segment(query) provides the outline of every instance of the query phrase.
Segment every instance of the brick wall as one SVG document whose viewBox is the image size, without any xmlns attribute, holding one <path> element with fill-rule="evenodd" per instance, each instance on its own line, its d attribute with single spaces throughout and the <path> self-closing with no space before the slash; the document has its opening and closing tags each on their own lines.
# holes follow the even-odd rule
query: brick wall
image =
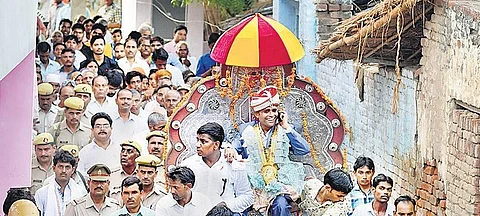
<svg viewBox="0 0 480 216">
<path fill-rule="evenodd" d="M 417 199 L 417 215 L 421 215 L 434 216 L 432 215 L 443 216 L 447 214 L 445 214 L 446 204 L 446 197 L 444 183 L 440 178 L 438 174 L 438 170 L 436 160 L 425 161 L 423 168 L 422 177 L 417 187 L 416 193 Z"/>
<path fill-rule="evenodd" d="M 417 102 L 418 114 L 418 143 L 421 161 L 436 160 L 440 182 L 436 188 L 440 188 L 443 184 L 446 200 L 437 203 L 442 205 L 445 201 L 445 215 L 480 215 L 479 177 L 480 161 L 480 139 L 478 126 L 480 121 L 478 114 L 459 108 L 458 104 L 466 105 L 473 110 L 478 110 L 480 106 L 480 98 L 477 93 L 480 88 L 480 76 L 478 76 L 480 69 L 480 49 L 479 45 L 480 3 L 476 1 L 450 1 L 448 4 L 438 0 L 431 20 L 426 22 L 424 32 L 425 38 L 422 39 L 423 55 L 420 63 L 422 67 L 419 71 L 419 93 Z M 424 205 L 424 213 L 428 213 L 428 205 Z"/>
<path fill-rule="evenodd" d="M 344 2 L 339 1 L 317 0 L 315 4 L 316 9 L 316 13 L 318 21 L 317 30 L 317 35 L 319 40 L 326 40 L 330 38 L 331 33 L 335 31 L 335 27 L 342 21 L 351 17 L 352 16 L 353 4 L 349 3 L 340 4 Z"/>
<path fill-rule="evenodd" d="M 448 156 L 447 183 L 447 215 L 480 215 L 480 192 L 479 188 L 480 176 L 480 115 L 463 109 L 454 109 L 451 116 L 452 123 L 449 129 Z"/>
</svg>

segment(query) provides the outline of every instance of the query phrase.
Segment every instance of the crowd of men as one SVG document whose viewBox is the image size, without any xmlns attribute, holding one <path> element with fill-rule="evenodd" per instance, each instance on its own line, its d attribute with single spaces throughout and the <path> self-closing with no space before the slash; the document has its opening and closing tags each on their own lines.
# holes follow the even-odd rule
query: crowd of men
<svg viewBox="0 0 480 216">
<path fill-rule="evenodd" d="M 124 38 L 120 28 L 119 7 L 110 0 L 105 0 L 105 4 L 94 19 L 82 17 L 74 21 L 63 17 L 69 7 L 59 0 L 55 0 L 49 12 L 49 23 L 44 34 L 50 37 L 46 40 L 37 39 L 37 106 L 33 123 L 32 186 L 27 189 L 11 189 L 7 194 L 3 210 L 6 215 L 28 215 L 27 210 L 43 216 L 56 215 L 76 216 L 97 215 L 117 216 L 122 215 L 162 216 L 247 215 L 268 215 L 283 216 L 295 214 L 318 216 L 323 215 L 330 216 L 349 215 L 362 216 L 415 215 L 415 200 L 405 194 L 392 201 L 393 180 L 383 174 L 375 175 L 374 161 L 367 157 L 358 157 L 350 174 L 338 167 L 330 170 L 321 179 L 306 175 L 303 164 L 289 160 L 289 154 L 304 155 L 310 153 L 310 145 L 288 122 L 288 114 L 279 108 L 279 93 L 274 86 L 266 86 L 250 98 L 250 107 L 256 120 L 240 126 L 239 136 L 233 143 L 226 143 L 224 128 L 218 123 L 206 122 L 195 132 L 197 153 L 166 170 L 164 158 L 169 147 L 168 135 L 164 129 L 180 100 L 188 95 L 191 85 L 219 68 L 207 53 L 198 59 L 190 55 L 186 40 L 189 30 L 181 24 L 173 30 L 173 39 L 167 43 L 162 38 L 155 36 L 150 25 L 144 24 Z M 208 41 L 211 49 L 220 35 L 213 32 Z"/>
</svg>

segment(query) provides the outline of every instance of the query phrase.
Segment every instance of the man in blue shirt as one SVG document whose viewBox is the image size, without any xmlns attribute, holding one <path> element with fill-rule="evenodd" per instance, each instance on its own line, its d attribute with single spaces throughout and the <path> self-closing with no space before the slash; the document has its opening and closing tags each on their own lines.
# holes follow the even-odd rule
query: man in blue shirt
<svg viewBox="0 0 480 216">
<path fill-rule="evenodd" d="M 208 45 L 210 49 L 210 52 L 203 55 L 199 58 L 196 70 L 196 75 L 197 77 L 201 77 L 204 73 L 211 69 L 211 67 L 216 65 L 217 63 L 210 57 L 210 53 L 213 48 L 214 45 L 220 36 L 218 33 L 211 33 L 208 40 Z"/>
</svg>

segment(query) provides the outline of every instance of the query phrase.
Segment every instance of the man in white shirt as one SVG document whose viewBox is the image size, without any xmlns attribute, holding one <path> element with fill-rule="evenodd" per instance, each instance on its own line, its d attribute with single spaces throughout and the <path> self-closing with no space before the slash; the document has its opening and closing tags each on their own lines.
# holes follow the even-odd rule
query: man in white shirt
<svg viewBox="0 0 480 216">
<path fill-rule="evenodd" d="M 77 170 L 82 172 L 86 172 L 89 168 L 98 163 L 105 164 L 110 170 L 114 170 L 120 168 L 120 153 L 121 149 L 120 145 L 116 144 L 111 140 L 112 127 L 112 120 L 108 114 L 103 112 L 100 112 L 92 116 L 92 131 L 94 139 L 93 138 L 92 142 L 82 148 L 79 153 L 79 157 L 80 159 Z"/>
<path fill-rule="evenodd" d="M 195 183 L 195 173 L 189 168 L 180 166 L 174 168 L 168 172 L 167 176 L 169 184 L 170 193 L 163 197 L 157 202 L 156 209 L 156 216 L 189 216 L 206 215 L 210 209 L 214 207 L 208 197 L 200 193 L 191 190 Z"/>
<path fill-rule="evenodd" d="M 63 216 L 65 211 L 66 205 L 68 203 L 72 200 L 83 196 L 87 193 L 84 187 L 77 184 L 75 182 L 70 180 L 76 165 L 76 159 L 69 153 L 60 149 L 55 155 L 53 159 L 53 169 L 55 173 L 55 177 L 49 185 L 44 186 L 37 191 L 35 195 L 35 199 L 42 216 L 57 215 Z"/>
<path fill-rule="evenodd" d="M 125 50 L 125 57 L 118 60 L 118 64 L 121 69 L 126 73 L 130 72 L 133 68 L 138 67 L 142 68 L 144 71 L 144 73 L 148 73 L 150 70 L 150 68 L 146 61 L 142 61 L 141 59 L 136 58 L 138 50 L 138 45 L 136 40 L 132 38 L 128 38 L 124 44 Z"/>
<path fill-rule="evenodd" d="M 54 95 L 53 96 L 54 90 L 53 86 L 49 83 L 41 83 L 38 87 L 38 104 L 39 104 L 37 112 L 38 112 L 38 119 L 39 123 L 36 126 L 36 131 L 40 133 L 46 132 L 53 124 L 59 110 L 58 106 L 53 105 Z"/>
<path fill-rule="evenodd" d="M 372 184 L 373 188 L 372 190 L 374 197 L 373 202 L 366 204 L 359 205 L 353 212 L 352 216 L 362 216 L 366 215 L 377 216 L 393 216 L 394 214 L 395 206 L 389 202 L 391 196 L 393 185 L 393 180 L 389 177 L 382 174 L 378 174 L 373 180 Z"/>
<path fill-rule="evenodd" d="M 114 99 L 109 97 L 107 97 L 108 89 L 108 81 L 107 77 L 99 75 L 93 79 L 92 84 L 93 96 L 91 102 L 89 103 L 87 107 L 87 111 L 94 114 L 100 112 L 104 112 L 110 115 L 110 116 L 117 111 L 117 106 Z"/>
<path fill-rule="evenodd" d="M 220 149 L 225 136 L 223 127 L 217 123 L 208 123 L 197 129 L 197 141 L 196 146 L 198 155 L 194 155 L 184 161 L 182 165 L 189 167 L 194 171 L 196 178 L 196 183 L 193 191 L 202 193 L 208 196 L 214 205 L 224 201 L 233 212 L 240 213 L 244 211 L 254 203 L 254 198 L 253 191 L 250 186 L 244 164 L 235 160 L 231 164 L 226 160 Z"/>
<path fill-rule="evenodd" d="M 112 114 L 113 125 L 112 140 L 116 143 L 121 143 L 126 140 L 130 140 L 134 134 L 145 129 L 146 129 L 147 125 L 141 125 L 141 122 L 136 115 L 132 114 L 130 111 L 132 104 L 132 99 L 133 95 L 131 91 L 127 89 L 121 89 L 117 94 L 116 103 L 118 107 L 117 112 Z"/>
<path fill-rule="evenodd" d="M 160 69 L 165 69 L 171 73 L 172 75 L 172 82 L 174 86 L 178 86 L 179 85 L 184 84 L 183 76 L 181 71 L 177 68 L 176 67 L 169 64 L 167 64 L 167 62 L 169 54 L 162 48 L 159 49 L 154 51 L 152 57 L 152 59 L 157 69 L 162 70 Z"/>
</svg>

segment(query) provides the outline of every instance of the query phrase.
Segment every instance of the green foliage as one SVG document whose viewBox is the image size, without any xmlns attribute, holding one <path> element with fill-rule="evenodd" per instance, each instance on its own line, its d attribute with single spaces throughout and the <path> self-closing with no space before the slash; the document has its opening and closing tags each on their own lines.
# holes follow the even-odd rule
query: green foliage
<svg viewBox="0 0 480 216">
<path fill-rule="evenodd" d="M 221 11 L 226 13 L 230 16 L 234 16 L 239 14 L 244 11 L 250 9 L 253 4 L 254 0 L 171 0 L 171 3 L 176 6 L 181 6 L 183 7 L 191 3 L 196 2 L 201 2 L 206 5 L 212 5 L 218 7 Z"/>
</svg>

